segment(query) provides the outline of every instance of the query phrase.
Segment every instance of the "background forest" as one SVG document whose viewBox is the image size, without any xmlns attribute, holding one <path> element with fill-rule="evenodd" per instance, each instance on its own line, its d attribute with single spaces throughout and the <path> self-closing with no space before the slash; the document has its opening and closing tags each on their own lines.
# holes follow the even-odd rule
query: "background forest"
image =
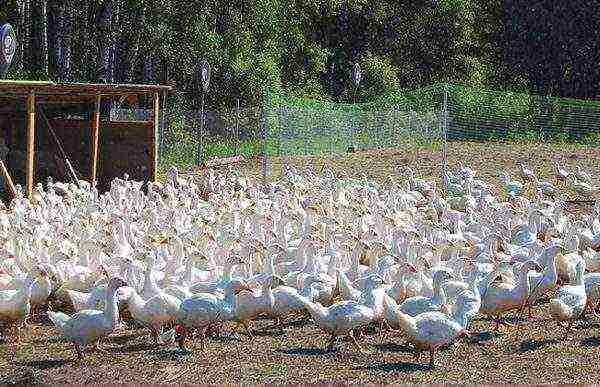
<svg viewBox="0 0 600 387">
<path fill-rule="evenodd" d="M 211 91 L 206 102 L 212 110 L 231 105 L 239 97 L 248 105 L 257 105 L 266 86 L 282 87 L 290 95 L 333 101 L 351 101 L 354 94 L 350 73 L 355 60 L 361 64 L 363 77 L 357 100 L 364 102 L 389 91 L 445 82 L 504 90 L 526 91 L 565 97 L 596 99 L 600 79 L 597 66 L 600 62 L 599 31 L 596 25 L 600 11 L 585 1 L 478 0 L 236 0 L 181 1 L 169 0 L 0 0 L 0 22 L 8 21 L 16 28 L 19 42 L 17 57 L 7 77 L 13 78 L 116 83 L 167 83 L 193 96 L 198 88 L 198 70 L 201 59 L 207 59 L 212 66 Z"/>
</svg>

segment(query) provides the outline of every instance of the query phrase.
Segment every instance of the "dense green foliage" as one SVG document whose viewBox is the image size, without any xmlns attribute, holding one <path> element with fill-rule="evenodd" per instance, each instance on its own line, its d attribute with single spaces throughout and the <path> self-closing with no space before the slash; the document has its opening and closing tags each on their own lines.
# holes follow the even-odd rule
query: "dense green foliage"
<svg viewBox="0 0 600 387">
<path fill-rule="evenodd" d="M 9 21 L 16 28 L 20 44 L 15 63 L 9 75 L 14 78 L 114 82 L 172 83 L 190 99 L 198 94 L 198 65 L 203 58 L 212 64 L 211 89 L 207 101 L 210 108 L 219 109 L 232 106 L 238 96 L 248 105 L 257 105 L 268 87 L 284 90 L 288 95 L 335 102 L 372 101 L 383 95 L 398 94 L 400 90 L 447 82 L 463 85 L 521 92 L 529 91 L 575 98 L 593 98 L 598 87 L 598 30 L 595 25 L 599 11 L 587 3 L 576 1 L 566 3 L 542 1 L 409 0 L 243 0 L 234 2 L 219 0 L 186 1 L 166 0 L 0 0 L 0 22 Z M 362 64 L 363 78 L 359 89 L 353 86 L 350 73 L 354 61 Z M 516 93 L 504 102 L 507 109 L 521 109 Z"/>
</svg>

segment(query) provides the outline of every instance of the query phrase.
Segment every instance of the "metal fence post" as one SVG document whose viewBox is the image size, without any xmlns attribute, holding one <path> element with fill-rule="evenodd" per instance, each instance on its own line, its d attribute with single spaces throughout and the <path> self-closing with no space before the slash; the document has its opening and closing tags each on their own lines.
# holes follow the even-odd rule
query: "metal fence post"
<svg viewBox="0 0 600 387">
<path fill-rule="evenodd" d="M 443 108 L 443 165 L 443 169 L 442 180 L 444 183 L 444 191 L 446 191 L 447 187 L 445 183 L 447 181 L 443 177 L 446 175 L 448 167 L 447 154 L 448 139 L 447 135 L 448 129 L 448 85 L 446 82 L 444 85 Z"/>
<path fill-rule="evenodd" d="M 267 112 L 269 101 L 268 95 L 268 91 L 266 91 L 263 100 L 261 115 L 260 136 L 261 141 L 262 163 L 262 181 L 263 187 L 266 187 L 267 175 L 267 164 L 266 138 Z"/>
<path fill-rule="evenodd" d="M 202 93 L 201 96 L 201 124 L 199 133 L 198 154 L 198 164 L 200 167 L 203 163 L 204 159 L 204 93 Z"/>
<path fill-rule="evenodd" d="M 236 98 L 236 117 L 235 132 L 234 137 L 235 135 L 235 143 L 234 156 L 238 156 L 238 151 L 241 155 L 241 152 L 239 152 L 240 148 L 240 144 L 239 127 L 239 121 L 240 103 L 239 98 Z"/>
<path fill-rule="evenodd" d="M 159 152 L 158 150 L 159 165 L 164 151 L 164 139 L 166 127 L 166 101 L 167 95 L 166 91 L 163 91 L 162 109 L 161 120 L 160 132 L 159 139 Z"/>
</svg>

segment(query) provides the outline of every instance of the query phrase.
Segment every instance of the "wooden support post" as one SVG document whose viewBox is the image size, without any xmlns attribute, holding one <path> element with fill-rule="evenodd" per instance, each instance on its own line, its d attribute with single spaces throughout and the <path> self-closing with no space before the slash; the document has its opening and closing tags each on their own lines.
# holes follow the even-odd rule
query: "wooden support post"
<svg viewBox="0 0 600 387">
<path fill-rule="evenodd" d="M 0 171 L 4 177 L 7 186 L 12 196 L 12 198 L 16 197 L 16 189 L 7 168 L 6 167 L 4 162 L 0 159 Z"/>
<path fill-rule="evenodd" d="M 34 180 L 34 171 L 35 149 L 35 94 L 31 91 L 28 96 L 27 102 L 28 120 L 27 163 L 27 194 L 29 199 L 33 198 L 32 197 Z"/>
<path fill-rule="evenodd" d="M 99 139 L 100 121 L 100 110 L 101 96 L 97 94 L 95 101 L 95 109 L 93 113 L 92 123 L 91 127 L 92 129 L 91 150 L 90 177 L 90 181 L 92 185 L 96 184 L 97 180 L 98 158 Z"/>
<path fill-rule="evenodd" d="M 158 163 L 157 144 L 157 140 L 159 129 L 159 93 L 155 92 L 153 96 L 153 107 L 152 124 L 149 128 L 149 151 L 150 159 L 149 180 L 155 182 L 156 180 Z"/>
</svg>

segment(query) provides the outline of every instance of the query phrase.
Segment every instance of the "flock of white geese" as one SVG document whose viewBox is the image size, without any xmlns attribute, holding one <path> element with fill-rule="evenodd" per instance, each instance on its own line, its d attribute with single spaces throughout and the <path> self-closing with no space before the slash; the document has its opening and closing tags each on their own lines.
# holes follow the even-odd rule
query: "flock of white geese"
<svg viewBox="0 0 600 387">
<path fill-rule="evenodd" d="M 72 343 L 80 359 L 88 345 L 94 345 L 123 326 L 122 313 L 148 329 L 156 345 L 176 345 L 185 350 L 188 339 L 199 339 L 204 349 L 207 335 L 220 333 L 224 322 L 236 322 L 251 335 L 253 319 L 270 317 L 281 330 L 283 319 L 306 314 L 328 337 L 328 349 L 334 347 L 336 338 L 344 335 L 362 351 L 359 341 L 366 330 L 397 330 L 414 347 L 416 356 L 427 350 L 433 367 L 436 351 L 469 334 L 470 321 L 477 315 L 494 319 L 499 330 L 505 314 L 515 310 L 532 317 L 532 305 L 547 300 L 552 317 L 567 330 L 587 311 L 595 314 L 600 295 L 600 205 L 588 214 L 573 215 L 566 210 L 566 198 L 557 186 L 569 184 L 593 195 L 597 189 L 591 174 L 580 169 L 570 172 L 557 164 L 553 183 L 541 180 L 523 163 L 519 180 L 501 173 L 504 193 L 498 195 L 470 168 L 462 166 L 445 176 L 444 195 L 432 182 L 416 177 L 409 168 L 402 172 L 407 181 L 400 183 L 389 177 L 382 185 L 363 178 L 339 178 L 327 167 L 320 173 L 300 171 L 289 165 L 280 181 L 264 185 L 234 170 L 219 172 L 208 170 L 194 181 L 171 169 L 164 183 L 140 183 L 127 178 L 113 180 L 109 191 L 101 195 L 89 183 L 67 184 L 48 181 L 46 188 L 38 184 L 30 201 L 20 193 L 0 214 L 0 320 L 5 328 L 3 340 L 19 342 L 21 332 L 35 316 L 46 312 L 58 332 Z M 538 195 L 524 196 L 528 184 Z"/>
</svg>

